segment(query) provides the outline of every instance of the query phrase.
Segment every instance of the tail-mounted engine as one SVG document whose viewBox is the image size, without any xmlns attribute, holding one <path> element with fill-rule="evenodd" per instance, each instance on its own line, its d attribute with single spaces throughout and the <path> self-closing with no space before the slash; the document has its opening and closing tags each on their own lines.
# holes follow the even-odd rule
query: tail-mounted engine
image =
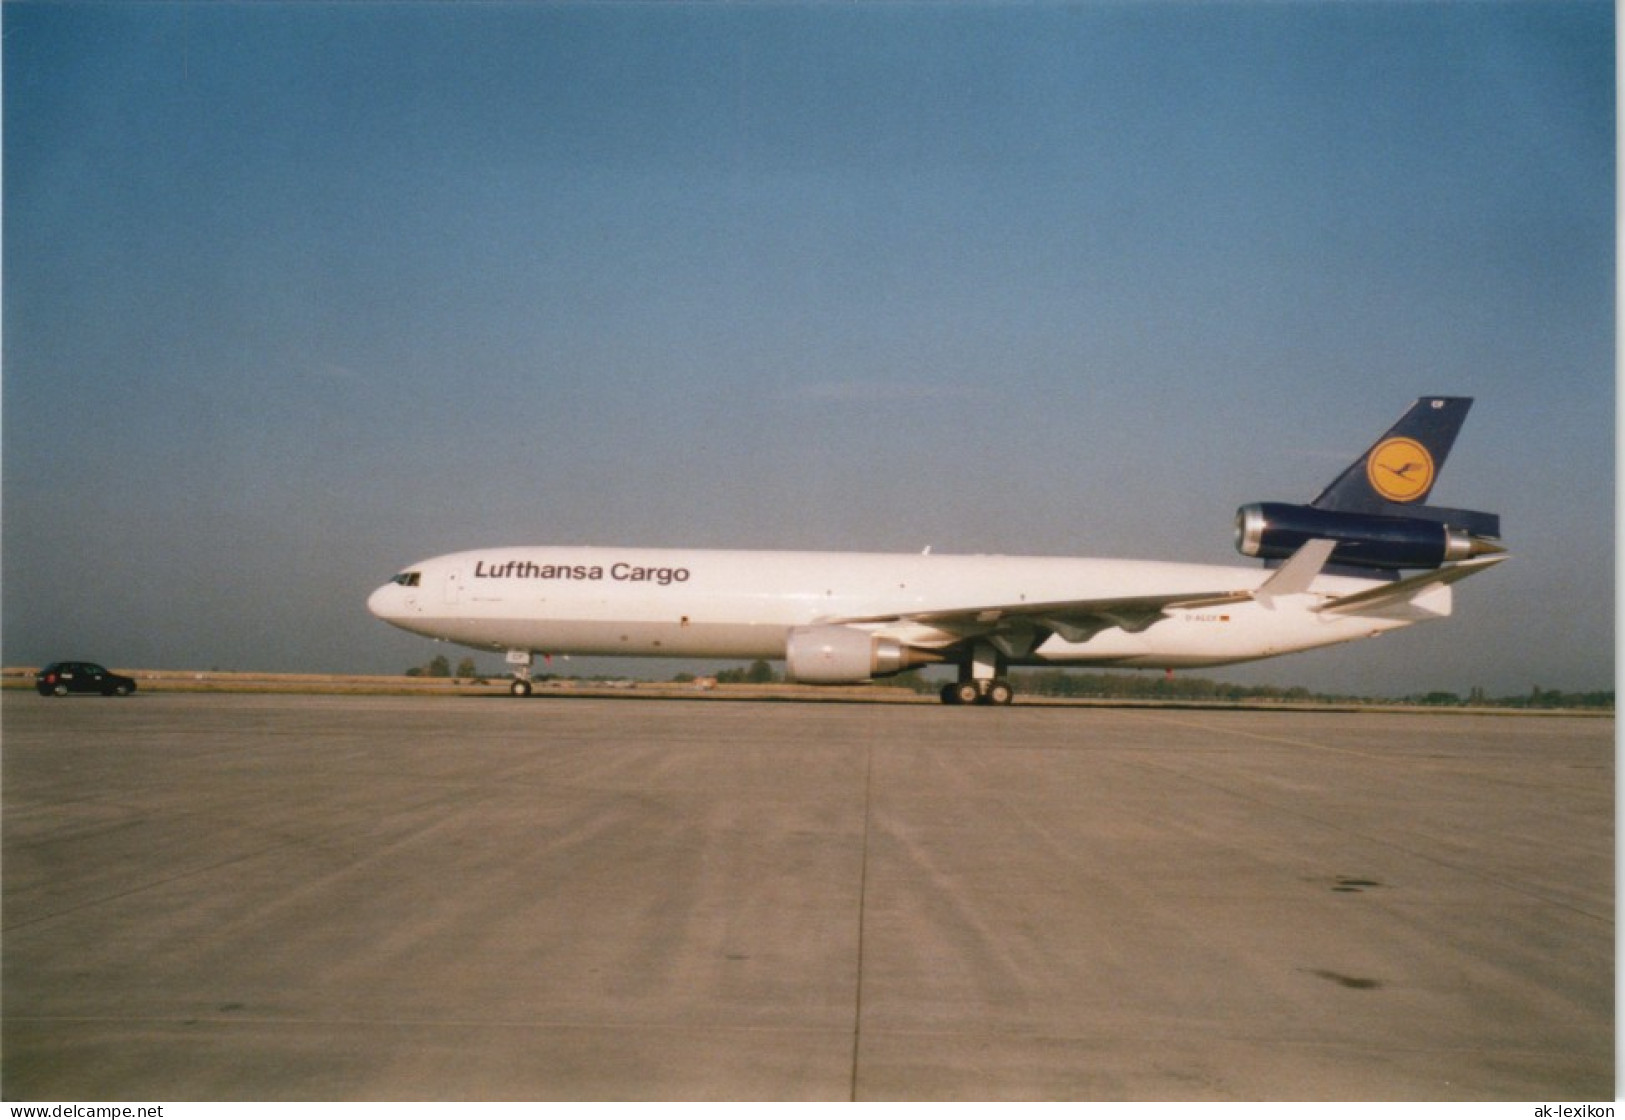
<svg viewBox="0 0 1625 1120">
<path fill-rule="evenodd" d="M 1330 563 L 1373 569 L 1437 568 L 1444 564 L 1504 550 L 1497 542 L 1466 528 L 1428 517 L 1407 517 L 1348 512 L 1277 503 L 1255 503 L 1239 508 L 1236 520 L 1236 547 L 1242 554 L 1267 560 L 1288 558 L 1309 540 L 1322 539 L 1337 542 Z M 1494 517 L 1470 511 L 1435 510 L 1430 507 L 1415 507 L 1417 513 L 1446 515 L 1459 512 L 1461 521 L 1476 528 L 1489 526 L 1483 519 Z"/>
<path fill-rule="evenodd" d="M 849 684 L 864 683 L 942 660 L 939 656 L 907 646 L 895 639 L 877 635 L 852 626 L 825 625 L 793 628 L 789 633 L 786 646 L 787 678 L 810 684 Z"/>
</svg>

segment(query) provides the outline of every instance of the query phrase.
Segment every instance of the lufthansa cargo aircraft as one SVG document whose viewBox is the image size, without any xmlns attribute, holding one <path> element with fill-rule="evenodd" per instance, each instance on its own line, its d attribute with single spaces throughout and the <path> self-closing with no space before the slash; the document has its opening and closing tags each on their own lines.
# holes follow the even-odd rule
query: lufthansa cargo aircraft
<svg viewBox="0 0 1625 1120">
<path fill-rule="evenodd" d="M 1451 614 L 1453 584 L 1504 559 L 1496 514 L 1431 506 L 1425 503 L 1472 402 L 1468 397 L 1420 398 L 1376 443 L 1308 504 L 1246 504 L 1236 514 L 1236 548 L 1265 562 L 1260 569 L 1136 560 L 960 555 L 736 551 L 545 546 L 489 548 L 441 556 L 412 565 L 369 597 L 372 614 L 406 631 L 509 655 L 515 696 L 529 695 L 534 654 L 559 654 L 784 660 L 791 680 L 815 684 L 856 684 L 938 663 L 957 667 L 957 680 L 941 690 L 949 704 L 1009 704 L 1014 694 L 1006 675 L 1010 666 L 1092 666 L 1172 669 L 1237 663 L 1361 639 Z"/>
</svg>

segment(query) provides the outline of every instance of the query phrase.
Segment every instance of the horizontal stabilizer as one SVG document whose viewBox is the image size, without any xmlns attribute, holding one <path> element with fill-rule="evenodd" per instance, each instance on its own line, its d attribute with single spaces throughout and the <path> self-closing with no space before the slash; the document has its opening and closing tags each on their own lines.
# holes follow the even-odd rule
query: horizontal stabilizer
<svg viewBox="0 0 1625 1120">
<path fill-rule="evenodd" d="M 1334 613 L 1360 613 L 1410 601 L 1423 592 L 1435 586 L 1444 586 L 1459 581 L 1508 559 L 1507 555 L 1494 555 L 1467 561 L 1341 597 L 1320 606 L 1317 611 Z"/>
</svg>

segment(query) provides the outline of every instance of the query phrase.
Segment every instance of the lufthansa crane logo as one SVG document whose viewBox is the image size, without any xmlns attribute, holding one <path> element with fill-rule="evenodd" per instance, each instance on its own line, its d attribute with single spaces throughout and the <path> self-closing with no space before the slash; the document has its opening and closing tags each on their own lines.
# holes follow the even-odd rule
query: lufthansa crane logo
<svg viewBox="0 0 1625 1120">
<path fill-rule="evenodd" d="M 1426 495 L 1433 481 L 1435 468 L 1431 455 L 1423 445 L 1413 439 L 1397 437 L 1382 441 L 1370 454 L 1367 464 L 1368 480 L 1377 493 L 1388 500 L 1402 503 L 1416 500 Z"/>
</svg>

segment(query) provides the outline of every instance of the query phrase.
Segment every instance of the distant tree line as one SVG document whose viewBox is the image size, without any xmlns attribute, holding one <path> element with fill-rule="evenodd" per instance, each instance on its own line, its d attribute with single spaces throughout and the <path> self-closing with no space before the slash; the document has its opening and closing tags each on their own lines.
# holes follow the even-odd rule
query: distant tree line
<svg viewBox="0 0 1625 1120">
<path fill-rule="evenodd" d="M 1216 702 L 1397 703 L 1431 707 L 1483 707 L 1525 709 L 1574 709 L 1613 710 L 1615 703 L 1614 691 L 1568 692 L 1536 686 L 1524 694 L 1491 698 L 1483 687 L 1473 687 L 1465 697 L 1451 691 L 1433 691 L 1397 697 L 1377 697 L 1319 693 L 1301 686 L 1239 685 L 1202 678 L 1131 672 L 1092 672 L 1062 669 L 1019 670 L 1010 675 L 1019 693 L 1060 698 L 1210 701 Z M 746 666 L 724 669 L 714 675 L 718 684 L 772 684 L 784 679 L 768 660 L 758 659 Z M 406 676 L 475 679 L 481 676 L 472 657 L 464 657 L 454 669 L 443 654 L 424 666 L 407 670 Z M 922 694 L 935 694 L 943 680 L 913 671 L 875 682 L 879 686 L 903 688 Z M 685 671 L 672 678 L 675 683 L 692 683 L 697 677 Z"/>
<path fill-rule="evenodd" d="M 1615 699 L 1614 691 L 1576 693 L 1535 687 L 1527 694 L 1491 698 L 1482 687 L 1474 687 L 1465 698 L 1454 692 L 1439 691 L 1396 697 L 1377 697 L 1319 693 L 1302 686 L 1240 685 L 1203 678 L 1134 672 L 1093 672 L 1061 669 L 1017 670 L 1010 677 L 1020 694 L 1063 698 L 1210 701 L 1217 702 L 1396 703 L 1438 707 L 1476 707 L 1613 710 Z M 878 685 L 905 688 L 923 694 L 933 694 L 941 687 L 941 680 L 918 673 L 908 673 L 874 682 Z M 726 671 L 717 675 L 719 683 L 746 681 L 762 683 L 778 679 L 765 662 L 758 662 L 748 670 Z"/>
<path fill-rule="evenodd" d="M 1613 709 L 1615 705 L 1615 694 L 1614 690 L 1585 692 L 1568 692 L 1544 689 L 1536 685 L 1529 694 L 1492 698 L 1488 697 L 1483 689 L 1475 687 L 1464 700 L 1452 693 L 1431 693 L 1416 702 L 1430 704 L 1540 709 Z"/>
<path fill-rule="evenodd" d="M 1059 669 L 1012 673 L 1012 681 L 1020 692 L 1035 695 L 1078 698 L 1213 700 L 1235 702 L 1252 700 L 1308 701 L 1318 699 L 1309 689 L 1298 686 L 1284 688 L 1269 684 L 1252 686 L 1224 683 L 1203 678 L 1127 673 L 1076 672 Z"/>
<path fill-rule="evenodd" d="M 745 669 L 735 670 L 723 670 L 717 674 L 718 683 L 769 684 L 780 679 L 766 660 L 758 659 Z"/>
<path fill-rule="evenodd" d="M 464 657 L 458 664 L 454 674 L 447 656 L 438 655 L 425 666 L 409 668 L 404 675 L 411 677 L 474 679 L 480 676 L 473 657 Z"/>
<path fill-rule="evenodd" d="M 1321 693 L 1299 686 L 1284 687 L 1271 684 L 1244 686 L 1195 677 L 1174 677 L 1127 673 L 1090 673 L 1054 669 L 1012 674 L 1019 690 L 1032 694 L 1061 697 L 1208 700 L 1232 702 L 1263 701 L 1346 703 L 1402 703 L 1439 707 L 1476 707 L 1613 710 L 1616 695 L 1612 690 L 1580 693 L 1535 688 L 1529 693 L 1492 698 L 1482 687 L 1474 687 L 1465 697 L 1447 690 L 1393 697 L 1376 697 Z"/>
</svg>

